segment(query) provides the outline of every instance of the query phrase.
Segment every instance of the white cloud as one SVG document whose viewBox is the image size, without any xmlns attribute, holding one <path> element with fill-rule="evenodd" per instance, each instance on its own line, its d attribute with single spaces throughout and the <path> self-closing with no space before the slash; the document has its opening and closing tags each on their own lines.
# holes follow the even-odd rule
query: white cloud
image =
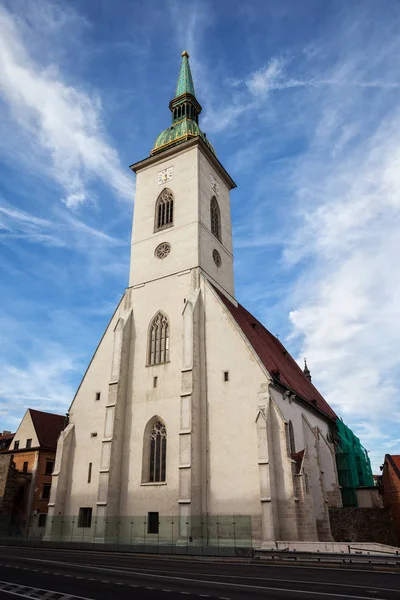
<svg viewBox="0 0 400 600">
<path fill-rule="evenodd" d="M 307 152 L 296 158 L 288 185 L 296 200 L 292 209 L 292 236 L 286 240 L 284 262 L 298 273 L 291 291 L 291 310 L 292 334 L 301 346 L 299 361 L 306 356 L 315 383 L 326 398 L 373 452 L 375 466 L 381 461 L 384 440 L 395 436 L 394 431 L 399 426 L 400 342 L 400 271 L 398 267 L 400 252 L 400 111 L 386 99 L 384 85 L 373 101 L 385 110 L 369 112 L 362 86 L 350 88 L 331 88 L 324 96 L 318 95 L 318 104 L 313 104 L 309 95 L 310 109 L 315 115 L 315 129 Z M 358 69 L 356 78 L 363 79 L 363 72 Z M 351 77 L 351 71 L 344 69 L 347 77 Z"/>
<path fill-rule="evenodd" d="M 40 169 L 52 176 L 64 190 L 62 199 L 68 207 L 75 208 L 83 203 L 94 199 L 89 185 L 98 178 L 114 189 L 118 196 L 128 201 L 132 201 L 133 189 L 132 180 L 121 168 L 118 154 L 106 137 L 103 126 L 101 102 L 99 97 L 69 84 L 57 66 L 47 62 L 47 57 L 43 56 L 41 61 L 32 57 L 36 51 L 35 36 L 44 36 L 43 30 L 34 32 L 39 20 L 30 23 L 32 29 L 28 37 L 23 36 L 25 24 L 0 7 L 0 95 L 9 107 L 21 134 L 26 137 L 27 144 L 31 144 L 33 139 L 37 149 L 37 159 L 31 168 Z M 60 12 L 47 14 L 48 25 L 51 30 L 52 17 L 58 19 L 53 25 L 59 27 Z"/>
<path fill-rule="evenodd" d="M 23 238 L 29 242 L 62 247 L 86 248 L 89 244 L 92 245 L 95 241 L 97 248 L 99 244 L 109 246 L 119 246 L 124 245 L 124 241 L 113 237 L 99 230 L 89 226 L 82 221 L 65 210 L 58 211 L 58 218 L 54 220 L 41 218 L 21 210 L 12 208 L 7 206 L 0 206 L 0 211 L 6 232 L 1 234 L 0 239 L 16 239 Z"/>
<path fill-rule="evenodd" d="M 17 367 L 10 364 L 0 364 L 0 406 L 4 419 L 13 413 L 23 414 L 27 407 L 43 410 L 65 412 L 72 400 L 75 389 L 66 381 L 71 374 L 76 374 L 77 367 L 70 353 L 64 353 L 59 346 L 47 344 L 45 352 L 40 357 L 36 354 L 30 357 L 25 367 Z"/>
</svg>

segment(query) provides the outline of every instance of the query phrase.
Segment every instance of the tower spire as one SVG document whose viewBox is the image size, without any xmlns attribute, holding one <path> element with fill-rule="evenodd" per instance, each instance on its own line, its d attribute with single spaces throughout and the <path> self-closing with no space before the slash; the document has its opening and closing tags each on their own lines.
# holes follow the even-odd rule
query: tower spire
<svg viewBox="0 0 400 600">
<path fill-rule="evenodd" d="M 304 374 L 310 382 L 312 381 L 311 374 L 309 369 L 307 365 L 306 358 L 304 358 L 304 367 L 303 372 Z"/>
<path fill-rule="evenodd" d="M 186 50 L 182 52 L 182 59 L 176 88 L 175 99 L 183 94 L 190 94 L 195 98 L 195 91 L 191 71 L 189 61 L 189 55 Z"/>
<path fill-rule="evenodd" d="M 157 138 L 150 155 L 156 154 L 172 146 L 174 146 L 195 137 L 200 137 L 215 155 L 215 151 L 203 132 L 199 129 L 199 118 L 202 108 L 195 95 L 195 90 L 189 62 L 189 55 L 186 50 L 181 53 L 182 59 L 174 98 L 169 102 L 169 108 L 172 114 L 172 125 L 162 132 Z"/>
</svg>

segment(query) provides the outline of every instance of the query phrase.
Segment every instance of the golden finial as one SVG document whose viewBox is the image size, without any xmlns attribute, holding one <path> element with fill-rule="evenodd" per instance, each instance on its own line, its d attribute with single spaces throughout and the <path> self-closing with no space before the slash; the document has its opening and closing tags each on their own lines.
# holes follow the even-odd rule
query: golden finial
<svg viewBox="0 0 400 600">
<path fill-rule="evenodd" d="M 187 50 L 183 51 L 181 55 L 182 57 L 186 57 L 189 58 L 189 55 L 187 51 L 185 51 Z"/>
</svg>

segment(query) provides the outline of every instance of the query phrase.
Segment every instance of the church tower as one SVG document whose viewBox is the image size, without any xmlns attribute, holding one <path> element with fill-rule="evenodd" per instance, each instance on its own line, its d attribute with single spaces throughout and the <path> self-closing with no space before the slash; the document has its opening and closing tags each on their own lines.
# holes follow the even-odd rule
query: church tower
<svg viewBox="0 0 400 600">
<path fill-rule="evenodd" d="M 219 161 L 199 122 L 202 108 L 195 93 L 187 52 L 183 52 L 175 97 L 169 102 L 172 124 L 158 136 L 149 157 L 129 167 L 136 173 L 136 193 L 132 233 L 129 284 L 103 335 L 71 404 L 68 425 L 59 438 L 46 529 L 46 539 L 110 541 L 130 544 L 165 540 L 173 544 L 213 545 L 216 534 L 228 544 L 236 544 L 239 535 L 259 546 L 270 547 L 278 540 L 330 540 L 328 505 L 336 506 L 340 497 L 330 431 L 337 417 L 281 343 L 234 299 L 234 284 L 230 192 L 236 185 Z"/>
<path fill-rule="evenodd" d="M 202 108 L 196 97 L 189 62 L 189 56 L 186 50 L 183 54 L 175 95 L 169 105 L 172 116 L 172 124 L 157 137 L 150 157 L 131 166 L 137 176 L 135 208 L 133 221 L 130 278 L 129 286 L 134 288 L 162 278 L 174 276 L 179 272 L 199 268 L 218 287 L 230 297 L 234 297 L 233 256 L 230 205 L 230 190 L 236 186 L 217 158 L 213 147 L 199 126 L 199 118 Z"/>
</svg>

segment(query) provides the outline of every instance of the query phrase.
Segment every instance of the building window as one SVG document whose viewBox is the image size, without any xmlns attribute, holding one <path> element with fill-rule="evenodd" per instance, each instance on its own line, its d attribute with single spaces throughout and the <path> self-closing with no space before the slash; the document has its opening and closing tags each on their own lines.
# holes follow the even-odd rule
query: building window
<svg viewBox="0 0 400 600">
<path fill-rule="evenodd" d="M 47 514 L 39 514 L 38 525 L 39 528 L 41 528 L 45 527 L 46 523 Z"/>
<path fill-rule="evenodd" d="M 291 420 L 290 419 L 288 426 L 289 442 L 290 454 L 294 454 L 296 452 L 295 447 L 295 441 L 293 425 Z"/>
<path fill-rule="evenodd" d="M 156 388 L 157 386 L 158 378 L 159 377 L 155 376 L 153 378 L 153 388 Z"/>
<path fill-rule="evenodd" d="M 229 373 L 228 371 L 224 371 L 224 382 L 230 381 L 229 380 Z"/>
<path fill-rule="evenodd" d="M 78 527 L 83 528 L 89 528 L 91 527 L 92 515 L 92 508 L 90 507 L 84 507 L 79 509 L 78 523 Z"/>
<path fill-rule="evenodd" d="M 26 444 L 26 448 L 31 448 L 32 444 L 32 439 L 27 439 Z"/>
<path fill-rule="evenodd" d="M 163 313 L 159 312 L 154 318 L 151 323 L 149 331 L 148 350 L 148 365 L 154 365 L 164 363 L 169 361 L 169 325 L 168 318 Z"/>
<path fill-rule="evenodd" d="M 101 394 L 100 392 L 96 392 L 95 399 L 97 401 L 99 401 L 100 400 Z"/>
<path fill-rule="evenodd" d="M 91 483 L 92 469 L 92 464 L 90 461 L 88 468 L 88 477 L 87 482 L 90 483 Z"/>
<path fill-rule="evenodd" d="M 28 472 L 28 462 L 24 462 L 23 465 L 23 472 L 26 473 Z"/>
<path fill-rule="evenodd" d="M 148 514 L 147 527 L 147 533 L 150 534 L 158 534 L 159 532 L 159 513 L 157 512 L 149 512 Z"/>
<path fill-rule="evenodd" d="M 50 460 L 47 460 L 46 462 L 46 466 L 45 473 L 46 475 L 50 475 L 53 473 L 54 467 L 54 461 Z"/>
<path fill-rule="evenodd" d="M 43 485 L 42 494 L 42 499 L 44 500 L 48 500 L 50 497 L 51 484 L 45 484 Z"/>
<path fill-rule="evenodd" d="M 210 202 L 210 207 L 211 227 L 211 231 L 216 238 L 221 241 L 221 226 L 220 211 L 218 203 L 214 195 Z"/>
<path fill-rule="evenodd" d="M 174 197 L 172 191 L 167 188 L 165 188 L 161 193 L 158 198 L 156 203 L 155 214 L 155 226 L 154 230 L 157 231 L 173 226 L 174 206 Z"/>
<path fill-rule="evenodd" d="M 17 450 L 19 449 L 19 441 L 15 441 L 14 444 L 14 449 Z"/>
<path fill-rule="evenodd" d="M 97 437 L 97 432 L 92 432 L 91 435 L 92 439 L 93 438 Z"/>
<path fill-rule="evenodd" d="M 166 460 L 167 438 L 167 431 L 164 421 L 156 414 L 147 424 L 144 431 L 143 442 L 142 465 L 142 484 L 157 483 L 164 483 L 166 480 Z"/>
</svg>

